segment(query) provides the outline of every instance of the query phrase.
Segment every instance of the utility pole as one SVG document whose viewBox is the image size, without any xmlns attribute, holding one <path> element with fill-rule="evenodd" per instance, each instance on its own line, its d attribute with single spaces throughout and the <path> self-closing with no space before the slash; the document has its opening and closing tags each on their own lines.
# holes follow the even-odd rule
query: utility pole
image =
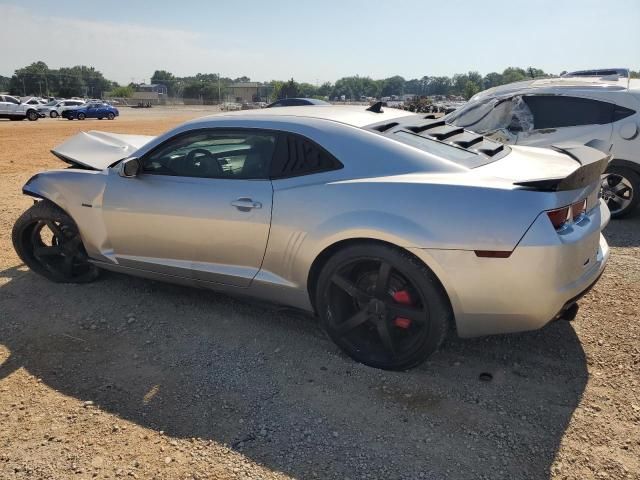
<svg viewBox="0 0 640 480">
<path fill-rule="evenodd" d="M 45 82 L 47 97 L 51 96 L 50 95 L 50 93 L 48 85 L 47 77 L 46 72 L 44 73 L 43 74 Z"/>
</svg>

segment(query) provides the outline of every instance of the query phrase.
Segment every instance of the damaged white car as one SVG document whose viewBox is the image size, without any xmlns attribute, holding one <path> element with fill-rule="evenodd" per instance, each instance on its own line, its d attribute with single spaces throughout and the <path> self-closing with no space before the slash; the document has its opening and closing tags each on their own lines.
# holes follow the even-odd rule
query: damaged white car
<svg viewBox="0 0 640 480">
<path fill-rule="evenodd" d="M 582 75 L 537 79 L 496 87 L 477 94 L 462 108 L 444 118 L 447 123 L 472 130 L 504 143 L 540 147 L 550 147 L 557 144 L 571 142 L 592 146 L 613 156 L 602 182 L 602 195 L 615 219 L 632 213 L 640 200 L 640 80 L 628 78 L 628 73 L 616 71 L 611 76 L 588 76 Z"/>
</svg>

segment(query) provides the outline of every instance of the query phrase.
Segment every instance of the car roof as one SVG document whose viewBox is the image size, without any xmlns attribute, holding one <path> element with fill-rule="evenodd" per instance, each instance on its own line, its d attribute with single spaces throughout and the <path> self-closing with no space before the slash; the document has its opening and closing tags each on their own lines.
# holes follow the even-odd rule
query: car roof
<svg viewBox="0 0 640 480">
<path fill-rule="evenodd" d="M 310 105 L 308 106 L 297 106 L 280 108 L 226 112 L 208 116 L 189 122 L 191 125 L 199 123 L 206 123 L 212 119 L 226 117 L 238 117 L 246 119 L 259 119 L 266 120 L 270 118 L 291 117 L 321 119 L 333 121 L 359 127 L 407 116 L 414 115 L 416 113 L 397 109 L 384 107 L 382 113 L 377 113 L 367 110 L 367 106 Z"/>
<path fill-rule="evenodd" d="M 591 77 L 581 76 L 579 77 L 555 77 L 532 79 L 494 87 L 481 92 L 474 97 L 474 100 L 488 97 L 508 95 L 529 92 L 537 90 L 548 92 L 555 90 L 588 91 L 594 92 L 640 90 L 640 81 L 623 77 L 614 76 L 606 77 Z"/>
</svg>

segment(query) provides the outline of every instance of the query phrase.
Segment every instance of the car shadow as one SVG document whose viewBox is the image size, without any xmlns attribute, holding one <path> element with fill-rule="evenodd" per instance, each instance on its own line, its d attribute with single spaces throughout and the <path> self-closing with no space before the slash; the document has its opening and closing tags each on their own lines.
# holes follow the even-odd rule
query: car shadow
<svg viewBox="0 0 640 480">
<path fill-rule="evenodd" d="M 638 208 L 627 217 L 615 220 L 611 220 L 604 232 L 604 234 L 611 247 L 636 247 L 640 246 L 640 235 L 638 235 L 638 231 L 640 231 L 640 208 Z"/>
<path fill-rule="evenodd" d="M 98 407 L 140 425 L 176 437 L 198 437 L 224 443 L 270 469 L 301 478 L 391 478 L 546 478 L 568 423 L 583 394 L 588 377 L 584 352 L 570 323 L 557 321 L 538 332 L 469 340 L 451 340 L 423 366 L 407 372 L 385 372 L 360 365 L 343 356 L 319 330 L 313 318 L 212 293 L 113 274 L 87 285 L 55 285 L 32 273 L 10 268 L 0 273 L 0 308 L 6 320 L 0 323 L 0 341 L 11 353 L 0 367 L 0 379 L 22 367 L 58 392 L 83 400 L 92 400 Z"/>
</svg>

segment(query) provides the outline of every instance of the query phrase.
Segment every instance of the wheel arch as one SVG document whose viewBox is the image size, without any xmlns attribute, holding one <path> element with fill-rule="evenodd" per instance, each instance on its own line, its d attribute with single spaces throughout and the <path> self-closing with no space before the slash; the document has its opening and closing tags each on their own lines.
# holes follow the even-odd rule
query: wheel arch
<svg viewBox="0 0 640 480">
<path fill-rule="evenodd" d="M 27 181 L 22 190 L 23 194 L 38 199 L 48 201 L 55 205 L 69 215 L 70 215 L 67 208 L 65 208 L 65 204 L 64 197 L 52 187 L 51 182 L 48 182 L 43 174 L 36 174 Z"/>
<path fill-rule="evenodd" d="M 324 248 L 315 258 L 310 267 L 307 279 L 307 291 L 312 306 L 315 312 L 316 307 L 315 302 L 315 293 L 320 273 L 325 264 L 335 253 L 344 248 L 358 244 L 362 244 L 366 243 L 371 244 L 384 245 L 399 251 L 408 256 L 429 270 L 436 281 L 438 286 L 445 297 L 454 318 L 452 327 L 455 328 L 455 314 L 449 293 L 445 287 L 443 282 L 435 272 L 433 268 L 422 259 L 417 256 L 410 250 L 399 246 L 390 242 L 378 239 L 365 237 L 357 237 L 340 240 Z"/>
<path fill-rule="evenodd" d="M 628 168 L 640 175 L 640 163 L 624 159 L 615 158 L 610 161 L 607 170 L 611 167 L 619 167 Z"/>
</svg>

